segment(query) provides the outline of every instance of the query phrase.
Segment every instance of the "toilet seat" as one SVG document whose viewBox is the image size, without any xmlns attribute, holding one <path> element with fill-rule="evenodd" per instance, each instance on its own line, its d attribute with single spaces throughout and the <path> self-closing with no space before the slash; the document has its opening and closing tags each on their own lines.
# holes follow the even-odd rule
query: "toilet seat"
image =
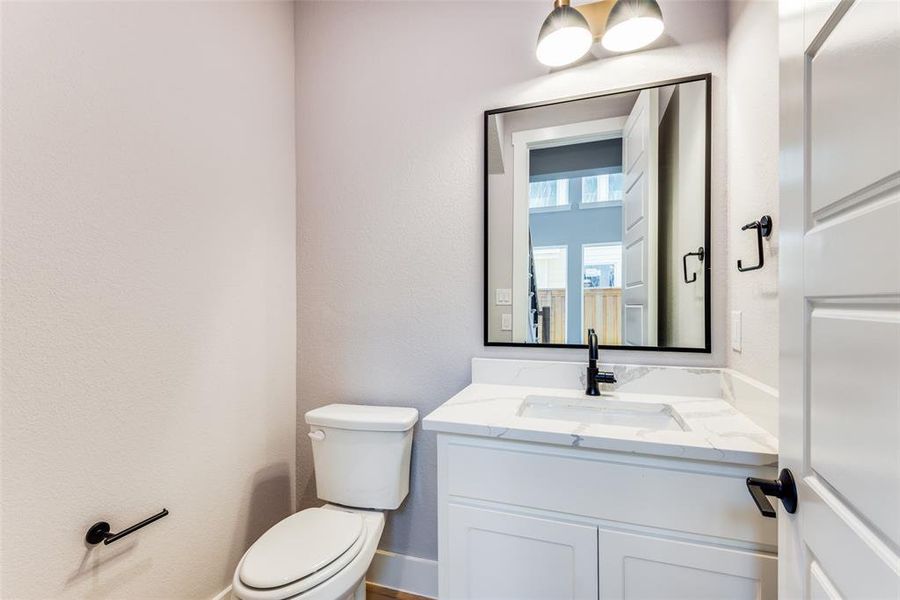
<svg viewBox="0 0 900 600">
<path fill-rule="evenodd" d="M 259 538 L 245 554 L 238 566 L 235 580 L 241 584 L 241 597 L 245 600 L 270 600 L 274 598 L 290 598 L 321 584 L 340 572 L 358 556 L 367 538 L 364 519 L 359 513 L 325 508 L 310 508 L 294 514 L 275 525 Z"/>
</svg>

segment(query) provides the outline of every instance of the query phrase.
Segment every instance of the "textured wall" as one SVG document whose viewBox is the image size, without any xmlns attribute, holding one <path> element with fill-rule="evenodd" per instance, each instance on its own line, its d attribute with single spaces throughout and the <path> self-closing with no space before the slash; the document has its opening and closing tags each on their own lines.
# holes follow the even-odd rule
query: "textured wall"
<svg viewBox="0 0 900 600">
<path fill-rule="evenodd" d="M 609 59 L 549 74 L 534 58 L 535 37 L 551 4 L 543 2 L 302 2 L 297 5 L 297 91 L 299 255 L 298 336 L 298 495 L 304 506 L 316 503 L 311 453 L 301 413 L 320 405 L 338 401 L 417 407 L 423 416 L 468 383 L 472 356 L 583 359 L 583 351 L 488 348 L 482 347 L 483 223 L 482 110 L 708 72 L 713 72 L 713 278 L 725 282 L 724 125 L 725 4 L 720 2 L 662 2 L 669 34 L 667 47 Z M 435 436 L 416 429 L 411 494 L 402 508 L 391 515 L 381 547 L 426 558 L 436 557 Z M 606 351 L 605 361 L 724 366 L 724 285 L 713 285 L 713 355 Z"/>
<path fill-rule="evenodd" d="M 778 3 L 755 0 L 729 1 L 729 31 L 727 56 L 728 202 L 728 233 L 729 245 L 727 279 L 729 314 L 725 327 L 728 337 L 726 353 L 728 366 L 773 387 L 778 386 L 778 306 L 777 293 L 778 271 L 778 150 L 779 144 L 778 113 Z M 741 226 L 766 214 L 773 216 L 775 226 L 772 235 L 764 241 L 765 267 L 761 270 L 740 273 L 736 268 L 736 261 L 742 258 L 745 264 L 755 264 L 757 252 L 755 234 L 740 231 Z M 734 310 L 742 311 L 742 352 L 731 350 L 730 312 Z"/>
<path fill-rule="evenodd" d="M 696 269 L 696 281 L 691 286 L 683 283 L 685 266 L 684 253 L 703 245 L 704 233 L 702 219 L 705 181 L 703 165 L 705 161 L 705 115 L 706 86 L 703 81 L 678 85 L 677 94 L 673 93 L 665 113 L 667 117 L 660 127 L 660 163 L 668 162 L 660 167 L 660 222 L 659 233 L 660 247 L 667 249 L 659 264 L 662 280 L 660 289 L 665 291 L 666 297 L 660 304 L 660 335 L 665 337 L 666 345 L 676 347 L 703 347 L 705 338 L 704 291 L 705 275 L 699 262 L 689 262 L 688 269 Z M 668 149 L 663 147 L 666 143 L 672 144 Z"/>
<path fill-rule="evenodd" d="M 241 553 L 264 529 L 292 511 L 295 438 L 295 250 L 294 203 L 293 6 L 285 3 L 6 2 L 2 3 L 2 343 L 2 598 L 207 598 L 226 587 Z M 102 517 L 118 530 L 163 508 L 171 515 L 116 544 L 88 549 L 82 540 L 87 527 Z"/>
</svg>

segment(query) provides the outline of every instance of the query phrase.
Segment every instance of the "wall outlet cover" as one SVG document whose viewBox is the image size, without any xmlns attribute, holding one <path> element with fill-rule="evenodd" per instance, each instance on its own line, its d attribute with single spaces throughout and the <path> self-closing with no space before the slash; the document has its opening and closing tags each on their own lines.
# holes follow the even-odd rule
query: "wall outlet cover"
<svg viewBox="0 0 900 600">
<path fill-rule="evenodd" d="M 501 330 L 506 331 L 512 331 L 512 326 L 511 313 L 503 313 L 501 316 Z"/>
</svg>

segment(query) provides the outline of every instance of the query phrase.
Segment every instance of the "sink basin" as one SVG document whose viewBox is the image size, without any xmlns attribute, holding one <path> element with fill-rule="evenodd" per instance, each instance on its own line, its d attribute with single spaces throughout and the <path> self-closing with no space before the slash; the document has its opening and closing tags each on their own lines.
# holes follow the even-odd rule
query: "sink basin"
<svg viewBox="0 0 900 600">
<path fill-rule="evenodd" d="M 561 420 L 581 423 L 623 426 L 644 429 L 684 431 L 690 430 L 670 405 L 659 403 L 643 403 L 602 398 L 586 398 L 582 399 L 546 396 L 527 396 L 518 409 L 517 416 L 531 418 Z"/>
</svg>

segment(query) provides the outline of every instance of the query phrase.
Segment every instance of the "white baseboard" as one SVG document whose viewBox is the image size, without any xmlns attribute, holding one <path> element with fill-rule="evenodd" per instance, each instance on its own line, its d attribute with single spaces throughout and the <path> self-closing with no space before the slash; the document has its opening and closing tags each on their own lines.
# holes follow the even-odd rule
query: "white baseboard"
<svg viewBox="0 0 900 600">
<path fill-rule="evenodd" d="M 430 598 L 438 598 L 438 565 L 437 561 L 378 550 L 367 573 L 366 579 L 370 583 Z"/>
<path fill-rule="evenodd" d="M 231 596 L 232 587 L 230 584 L 229 586 L 214 596 L 211 600 L 230 600 Z"/>
</svg>

